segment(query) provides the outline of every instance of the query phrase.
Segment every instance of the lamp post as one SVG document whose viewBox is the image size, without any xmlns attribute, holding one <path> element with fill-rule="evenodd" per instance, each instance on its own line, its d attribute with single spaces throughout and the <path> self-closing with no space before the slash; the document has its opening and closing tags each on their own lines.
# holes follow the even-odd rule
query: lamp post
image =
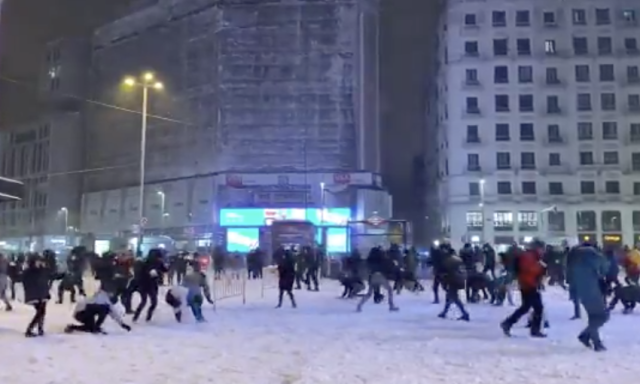
<svg viewBox="0 0 640 384">
<path fill-rule="evenodd" d="M 64 229 L 63 235 L 64 233 L 65 246 L 67 245 L 68 239 L 68 210 L 66 207 L 62 207 L 59 212 L 63 215 Z"/>
<path fill-rule="evenodd" d="M 143 237 L 143 229 L 145 221 L 145 198 L 145 192 L 144 188 L 145 184 L 146 146 L 147 122 L 148 98 L 149 90 L 154 89 L 159 91 L 164 88 L 163 83 L 156 81 L 153 73 L 147 72 L 138 79 L 131 77 L 126 77 L 123 84 L 128 87 L 138 87 L 142 89 L 141 131 L 140 149 L 141 157 L 140 161 L 139 184 L 139 229 L 137 247 L 137 253 L 141 256 Z"/>
<path fill-rule="evenodd" d="M 320 184 L 321 195 L 321 199 L 320 203 L 321 207 L 321 223 L 324 223 L 325 219 L 325 184 L 326 183 L 322 182 Z"/>
<path fill-rule="evenodd" d="M 486 238 L 486 224 L 488 220 L 486 216 L 485 201 L 485 179 L 481 179 L 480 182 L 480 194 L 481 202 L 480 202 L 482 221 L 482 242 L 485 243 L 489 241 Z"/>
</svg>

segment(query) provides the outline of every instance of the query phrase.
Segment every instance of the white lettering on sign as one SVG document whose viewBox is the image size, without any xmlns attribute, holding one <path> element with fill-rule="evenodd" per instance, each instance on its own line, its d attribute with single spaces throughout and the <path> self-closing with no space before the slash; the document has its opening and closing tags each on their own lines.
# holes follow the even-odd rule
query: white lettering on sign
<svg viewBox="0 0 640 384">
<path fill-rule="evenodd" d="M 350 184 L 351 180 L 351 174 L 347 173 L 338 173 L 334 174 L 333 179 L 335 184 Z"/>
</svg>

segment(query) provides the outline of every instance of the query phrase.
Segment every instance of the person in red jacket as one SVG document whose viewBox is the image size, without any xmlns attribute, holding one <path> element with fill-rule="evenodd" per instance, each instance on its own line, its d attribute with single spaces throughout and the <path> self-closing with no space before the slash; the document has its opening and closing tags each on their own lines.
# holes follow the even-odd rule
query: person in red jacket
<svg viewBox="0 0 640 384">
<path fill-rule="evenodd" d="M 544 244 L 536 240 L 530 243 L 527 250 L 519 254 L 515 261 L 515 271 L 521 294 L 521 305 L 515 312 L 501 323 L 501 327 L 506 336 L 510 336 L 511 329 L 520 319 L 523 316 L 533 309 L 533 316 L 530 331 L 531 337 L 546 337 L 541 331 L 542 316 L 544 308 L 540 291 L 540 284 L 545 272 L 541 259 L 544 248 Z"/>
</svg>

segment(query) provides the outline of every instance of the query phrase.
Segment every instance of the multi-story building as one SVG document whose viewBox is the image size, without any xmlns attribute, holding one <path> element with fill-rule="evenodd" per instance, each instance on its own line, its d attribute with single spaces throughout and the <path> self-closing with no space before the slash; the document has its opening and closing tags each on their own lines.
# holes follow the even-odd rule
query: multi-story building
<svg viewBox="0 0 640 384">
<path fill-rule="evenodd" d="M 283 1 L 203 0 L 195 3 L 160 0 L 96 31 L 93 43 L 92 98 L 120 108 L 93 105 L 88 113 L 86 168 L 103 170 L 86 174 L 82 232 L 92 232 L 98 240 L 119 233 L 126 236 L 138 224 L 141 208 L 148 233 L 159 232 L 177 238 L 195 231 L 210 237 L 214 226 L 222 225 L 223 209 L 294 208 L 308 216 L 325 205 L 337 208 L 349 208 L 353 219 L 378 215 L 390 218 L 390 196 L 381 188 L 378 113 L 378 16 L 375 2 L 364 0 L 345 0 L 316 3 L 295 0 Z M 164 92 L 150 94 L 146 158 L 147 203 L 142 208 L 134 197 L 138 194 L 140 152 L 140 93 L 117 88 L 125 76 L 140 74 L 148 70 L 166 85 Z"/>
<path fill-rule="evenodd" d="M 455 244 L 471 241 L 505 244 L 515 241 L 523 242 L 535 236 L 572 242 L 586 239 L 615 244 L 631 244 L 640 241 L 640 4 L 634 0 L 512 1 L 490 0 L 450 0 L 443 14 L 439 34 L 439 75 L 435 95 L 437 99 L 437 132 L 439 139 L 434 145 L 439 154 L 440 195 L 444 234 Z"/>
</svg>

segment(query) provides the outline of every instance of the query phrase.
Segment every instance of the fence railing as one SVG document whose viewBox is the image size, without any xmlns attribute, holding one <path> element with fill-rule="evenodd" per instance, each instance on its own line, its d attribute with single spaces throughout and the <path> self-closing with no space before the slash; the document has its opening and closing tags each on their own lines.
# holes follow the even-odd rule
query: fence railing
<svg viewBox="0 0 640 384">
<path fill-rule="evenodd" d="M 246 304 L 249 299 L 257 298 L 261 299 L 265 298 L 267 290 L 277 288 L 278 284 L 277 270 L 273 265 L 262 269 L 262 276 L 250 280 L 246 271 L 228 271 L 217 273 L 211 273 L 209 277 L 214 309 L 217 310 L 217 305 L 220 301 L 234 298 L 238 298 L 242 300 L 242 304 Z"/>
</svg>

